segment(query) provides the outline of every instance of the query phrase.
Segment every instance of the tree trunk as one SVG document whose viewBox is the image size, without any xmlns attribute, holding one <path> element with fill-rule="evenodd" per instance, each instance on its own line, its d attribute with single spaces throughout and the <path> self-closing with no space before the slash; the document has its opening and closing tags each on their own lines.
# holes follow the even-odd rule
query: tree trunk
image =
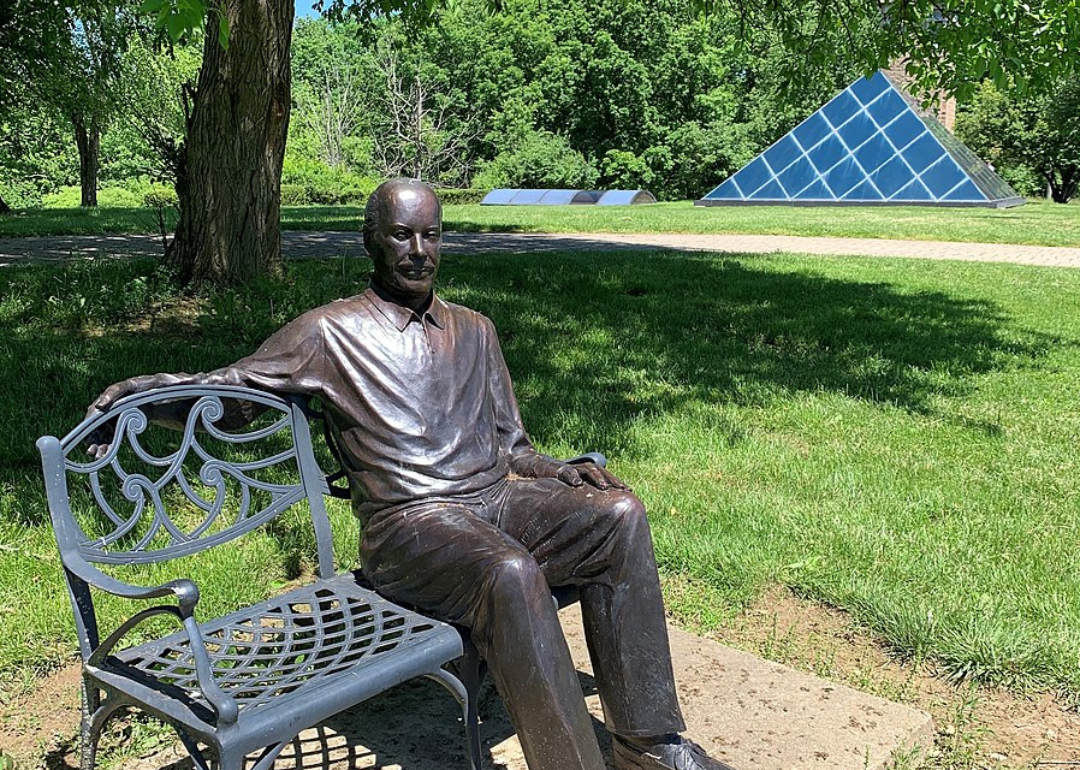
<svg viewBox="0 0 1080 770">
<path fill-rule="evenodd" d="M 10 207 L 3 198 L 0 194 L 0 215 L 7 214 L 11 212 L 11 208 Z"/>
<path fill-rule="evenodd" d="M 171 256 L 184 282 L 234 284 L 281 269 L 280 186 L 290 108 L 290 52 L 295 0 L 225 0 L 220 4 L 229 21 L 230 37 L 228 50 L 221 47 L 215 34 L 208 34 L 176 186 L 181 211 Z M 217 30 L 217 19 L 211 18 L 207 28 Z"/>
<path fill-rule="evenodd" d="M 92 119 L 88 125 L 81 115 L 73 115 L 72 120 L 80 162 L 81 207 L 97 207 L 97 194 L 100 150 L 100 127 L 97 121 Z"/>
<path fill-rule="evenodd" d="M 1051 197 L 1054 202 L 1064 204 L 1069 203 L 1075 196 L 1080 185 L 1080 171 L 1067 167 L 1063 169 L 1054 169 L 1044 174 L 1047 179 Z"/>
</svg>

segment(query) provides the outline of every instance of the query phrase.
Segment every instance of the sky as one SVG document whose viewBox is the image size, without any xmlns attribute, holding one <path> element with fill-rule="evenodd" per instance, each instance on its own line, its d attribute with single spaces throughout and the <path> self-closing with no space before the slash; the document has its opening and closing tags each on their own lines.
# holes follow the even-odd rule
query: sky
<svg viewBox="0 0 1080 770">
<path fill-rule="evenodd" d="M 315 0 L 296 0 L 295 8 L 297 17 L 304 17 L 311 18 L 317 16 L 317 12 L 312 9 L 312 6 Z"/>
</svg>

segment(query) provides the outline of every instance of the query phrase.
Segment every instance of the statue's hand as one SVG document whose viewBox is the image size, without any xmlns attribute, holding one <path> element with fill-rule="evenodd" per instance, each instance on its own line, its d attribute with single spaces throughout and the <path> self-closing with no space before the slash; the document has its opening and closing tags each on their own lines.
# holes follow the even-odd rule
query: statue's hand
<svg viewBox="0 0 1080 770">
<path fill-rule="evenodd" d="M 630 488 L 608 470 L 591 462 L 582 463 L 566 463 L 557 471 L 556 478 L 571 486 L 581 486 L 586 483 L 599 489 L 604 490 L 611 488 L 622 490 L 626 490 Z"/>
<path fill-rule="evenodd" d="M 146 391 L 160 385 L 159 375 L 134 377 L 111 385 L 93 401 L 87 411 L 85 418 L 89 419 L 99 413 L 106 411 L 117 401 L 127 396 Z M 109 421 L 96 428 L 87 438 L 87 452 L 93 459 L 99 459 L 107 454 L 115 436 L 115 421 Z"/>
</svg>

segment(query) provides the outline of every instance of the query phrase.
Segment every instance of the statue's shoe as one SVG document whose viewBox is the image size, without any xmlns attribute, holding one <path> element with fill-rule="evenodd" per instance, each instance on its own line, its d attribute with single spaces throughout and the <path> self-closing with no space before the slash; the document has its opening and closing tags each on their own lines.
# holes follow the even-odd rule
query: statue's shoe
<svg viewBox="0 0 1080 770">
<path fill-rule="evenodd" d="M 733 767 L 709 756 L 702 747 L 692 741 L 680 737 L 679 742 L 656 744 L 643 749 L 635 746 L 617 736 L 612 736 L 612 750 L 615 770 L 736 770 Z"/>
</svg>

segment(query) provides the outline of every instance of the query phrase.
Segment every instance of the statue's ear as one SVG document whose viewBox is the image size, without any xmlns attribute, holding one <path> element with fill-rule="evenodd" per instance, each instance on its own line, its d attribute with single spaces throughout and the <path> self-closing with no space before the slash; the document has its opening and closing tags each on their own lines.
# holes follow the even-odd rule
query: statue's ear
<svg viewBox="0 0 1080 770">
<path fill-rule="evenodd" d="M 376 248 L 372 232 L 366 228 L 364 228 L 362 234 L 364 246 L 368 256 L 373 259 L 374 259 Z"/>
</svg>

